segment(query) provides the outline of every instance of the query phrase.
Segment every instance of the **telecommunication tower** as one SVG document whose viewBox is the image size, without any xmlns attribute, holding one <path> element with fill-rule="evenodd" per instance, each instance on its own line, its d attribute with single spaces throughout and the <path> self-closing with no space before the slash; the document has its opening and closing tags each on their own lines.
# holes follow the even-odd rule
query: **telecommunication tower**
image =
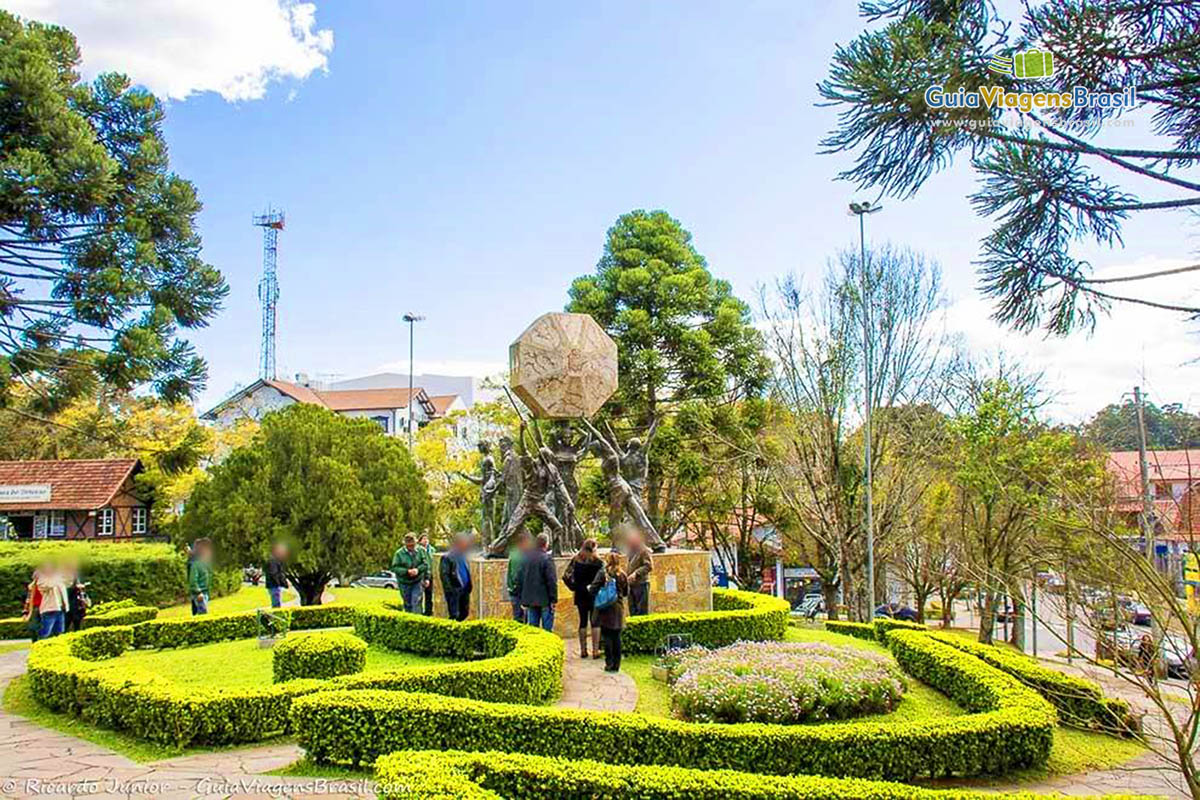
<svg viewBox="0 0 1200 800">
<path fill-rule="evenodd" d="M 276 211 L 272 209 L 265 214 L 253 216 L 253 224 L 263 228 L 263 274 L 258 287 L 258 291 L 262 312 L 262 332 L 259 375 L 261 379 L 272 380 L 276 378 L 276 331 L 277 303 L 279 296 L 279 286 L 277 278 L 277 257 L 278 235 L 284 228 L 284 215 L 282 211 Z"/>
</svg>

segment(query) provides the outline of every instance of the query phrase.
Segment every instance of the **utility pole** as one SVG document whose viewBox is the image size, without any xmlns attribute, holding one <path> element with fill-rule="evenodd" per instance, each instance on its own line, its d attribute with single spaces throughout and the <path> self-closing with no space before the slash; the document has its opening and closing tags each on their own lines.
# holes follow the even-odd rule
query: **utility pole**
<svg viewBox="0 0 1200 800">
<path fill-rule="evenodd" d="M 860 260 L 861 298 L 863 326 L 864 368 L 864 451 L 866 559 L 868 594 L 868 620 L 873 616 L 875 607 L 875 584 L 872 457 L 872 366 L 873 357 L 870 326 L 870 278 L 865 249 L 865 216 L 882 210 L 882 206 L 873 205 L 869 202 L 855 203 L 849 204 L 849 213 L 858 217 L 860 225 Z"/>
<path fill-rule="evenodd" d="M 1154 530 L 1156 522 L 1149 474 L 1144 409 L 1144 398 L 1139 386 L 1134 386 L 1134 397 L 1138 428 L 1138 443 L 1142 506 L 1140 518 L 1141 527 L 1146 549 L 1146 555 L 1152 570 L 1157 571 Z M 1152 635 L 1156 643 L 1160 637 L 1156 618 L 1152 613 Z"/>
<path fill-rule="evenodd" d="M 425 320 L 424 316 L 409 312 L 403 315 L 402 319 L 409 324 L 410 332 L 410 359 L 408 409 L 407 432 L 408 447 L 411 453 L 413 443 L 413 407 L 414 399 L 413 394 L 414 390 L 413 383 L 414 351 L 414 323 Z"/>
</svg>

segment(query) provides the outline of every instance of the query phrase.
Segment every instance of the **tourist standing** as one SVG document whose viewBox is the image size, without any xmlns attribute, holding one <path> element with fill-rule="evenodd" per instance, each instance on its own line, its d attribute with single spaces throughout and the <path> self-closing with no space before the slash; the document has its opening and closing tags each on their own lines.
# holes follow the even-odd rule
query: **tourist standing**
<svg viewBox="0 0 1200 800">
<path fill-rule="evenodd" d="M 212 545 L 210 540 L 206 538 L 201 538 L 192 543 L 192 559 L 189 564 L 188 571 L 188 589 L 191 600 L 193 616 L 208 614 L 211 583 L 212 561 Z"/>
<path fill-rule="evenodd" d="M 526 622 L 531 625 L 540 627 L 547 631 L 553 631 L 555 608 L 558 599 L 558 581 L 553 559 L 550 554 L 551 539 L 547 533 L 540 533 L 537 538 L 535 547 L 531 548 L 520 572 L 517 586 L 520 599 L 526 610 Z"/>
<path fill-rule="evenodd" d="M 516 536 L 514 546 L 509 550 L 506 574 L 506 586 L 511 606 L 513 619 L 519 622 L 525 622 L 525 615 L 520 596 L 520 577 L 523 566 L 531 546 L 531 537 L 526 531 L 522 531 Z"/>
<path fill-rule="evenodd" d="M 449 619 L 457 621 L 465 621 L 469 615 L 472 586 L 468 557 L 471 541 L 469 534 L 459 534 L 454 537 L 450 550 L 442 557 L 439 570 Z"/>
<path fill-rule="evenodd" d="M 651 551 L 645 544 L 640 532 L 632 531 L 628 537 L 628 592 L 630 616 L 639 616 L 648 614 L 650 589 L 649 580 L 653 567 Z"/>
<path fill-rule="evenodd" d="M 620 668 L 622 653 L 622 644 L 621 640 L 624 623 L 624 604 L 621 600 L 629 594 L 630 585 L 627 575 L 620 569 L 620 555 L 611 551 L 606 558 L 605 568 L 597 573 L 589 588 L 596 602 L 595 616 L 600 629 L 604 647 L 605 672 L 617 672 Z"/>
<path fill-rule="evenodd" d="M 583 542 L 581 548 L 570 561 L 564 573 L 563 582 L 573 591 L 574 601 L 579 617 L 578 636 L 581 658 L 588 658 L 588 628 L 591 624 L 592 656 L 597 659 L 600 657 L 600 631 L 593 616 L 595 596 L 590 586 L 597 574 L 602 571 L 604 564 L 596 553 L 597 545 L 596 539 L 590 538 Z"/>
<path fill-rule="evenodd" d="M 55 565 L 46 563 L 35 572 L 35 581 L 40 597 L 39 613 L 40 621 L 38 636 L 39 640 L 50 638 L 64 632 L 65 622 L 65 612 L 70 608 L 63 576 Z"/>
<path fill-rule="evenodd" d="M 418 547 L 424 554 L 427 567 L 427 573 L 423 582 L 424 596 L 424 601 L 423 612 L 425 616 L 433 616 L 433 586 L 432 575 L 433 553 L 428 534 L 422 533 L 418 541 Z"/>
<path fill-rule="evenodd" d="M 265 583 L 269 594 L 271 608 L 279 608 L 282 604 L 282 594 L 287 585 L 286 570 L 286 563 L 288 556 L 287 545 L 282 542 L 276 542 L 272 547 L 270 556 L 265 569 Z"/>
<path fill-rule="evenodd" d="M 429 577 L 429 565 L 425 557 L 424 551 L 417 548 L 417 536 L 412 532 L 405 534 L 403 546 L 396 551 L 393 557 L 391 568 L 396 577 L 405 611 L 409 613 L 422 613 L 421 607 L 424 591 L 424 581 Z"/>
<path fill-rule="evenodd" d="M 79 576 L 78 563 L 68 562 L 62 570 L 62 581 L 66 594 L 67 604 L 64 610 L 64 631 L 73 632 L 81 630 L 87 607 L 91 604 L 86 591 L 87 584 L 80 581 Z"/>
<path fill-rule="evenodd" d="M 40 629 L 40 611 L 41 595 L 37 585 L 38 570 L 36 568 L 27 587 L 27 593 L 23 615 L 26 621 L 26 626 L 32 642 L 38 642 Z"/>
</svg>

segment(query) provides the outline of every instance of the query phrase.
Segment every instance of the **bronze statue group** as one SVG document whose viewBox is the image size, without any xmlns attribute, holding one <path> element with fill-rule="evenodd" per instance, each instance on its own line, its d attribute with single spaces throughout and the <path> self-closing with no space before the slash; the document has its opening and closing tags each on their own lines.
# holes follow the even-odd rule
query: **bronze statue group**
<svg viewBox="0 0 1200 800">
<path fill-rule="evenodd" d="M 480 487 L 480 536 L 490 558 L 506 558 L 512 540 L 530 518 L 539 519 L 550 536 L 552 553 L 580 550 L 586 537 L 576 517 L 579 489 L 575 470 L 589 452 L 599 458 L 609 500 L 608 528 L 615 544 L 616 533 L 624 520 L 634 527 L 656 553 L 667 548 L 644 509 L 644 495 L 649 469 L 648 452 L 657 428 L 657 419 L 651 425 L 645 442 L 633 437 L 622 448 L 610 427 L 608 438 L 584 418 L 582 432 L 577 434 L 569 421 L 559 420 L 554 425 L 547 443 L 535 425 L 529 442 L 529 427 L 523 419 L 516 444 L 507 435 L 499 440 L 502 464 L 498 471 L 488 443 L 482 440 L 478 445 L 482 458 L 479 475 L 458 474 Z M 496 497 L 503 489 L 503 502 L 498 529 L 496 523 Z"/>
</svg>

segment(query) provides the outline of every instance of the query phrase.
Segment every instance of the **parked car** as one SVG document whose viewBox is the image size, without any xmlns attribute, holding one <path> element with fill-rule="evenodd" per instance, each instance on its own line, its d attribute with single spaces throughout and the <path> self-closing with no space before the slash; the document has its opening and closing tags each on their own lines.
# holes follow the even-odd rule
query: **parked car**
<svg viewBox="0 0 1200 800">
<path fill-rule="evenodd" d="M 912 608 L 895 603 L 886 603 L 876 608 L 874 617 L 888 617 L 904 621 L 915 622 L 918 616 L 916 611 Z"/>
<path fill-rule="evenodd" d="M 1142 626 L 1150 626 L 1152 623 L 1152 615 L 1148 607 L 1139 602 L 1133 602 L 1127 607 L 1130 617 L 1130 621 L 1133 625 Z"/>
<path fill-rule="evenodd" d="M 810 593 L 805 595 L 793 609 L 792 613 L 803 617 L 807 619 L 813 619 L 817 614 L 827 611 L 823 597 L 818 593 Z"/>
<path fill-rule="evenodd" d="M 1159 657 L 1168 676 L 1185 679 L 1189 679 L 1197 673 L 1198 664 L 1196 654 L 1192 649 L 1187 638 L 1181 635 L 1168 633 L 1163 635 L 1159 643 Z"/>
<path fill-rule="evenodd" d="M 350 586 L 391 589 L 398 589 L 398 582 L 395 573 L 389 570 L 383 570 L 371 575 L 364 576 L 352 582 Z"/>
</svg>

